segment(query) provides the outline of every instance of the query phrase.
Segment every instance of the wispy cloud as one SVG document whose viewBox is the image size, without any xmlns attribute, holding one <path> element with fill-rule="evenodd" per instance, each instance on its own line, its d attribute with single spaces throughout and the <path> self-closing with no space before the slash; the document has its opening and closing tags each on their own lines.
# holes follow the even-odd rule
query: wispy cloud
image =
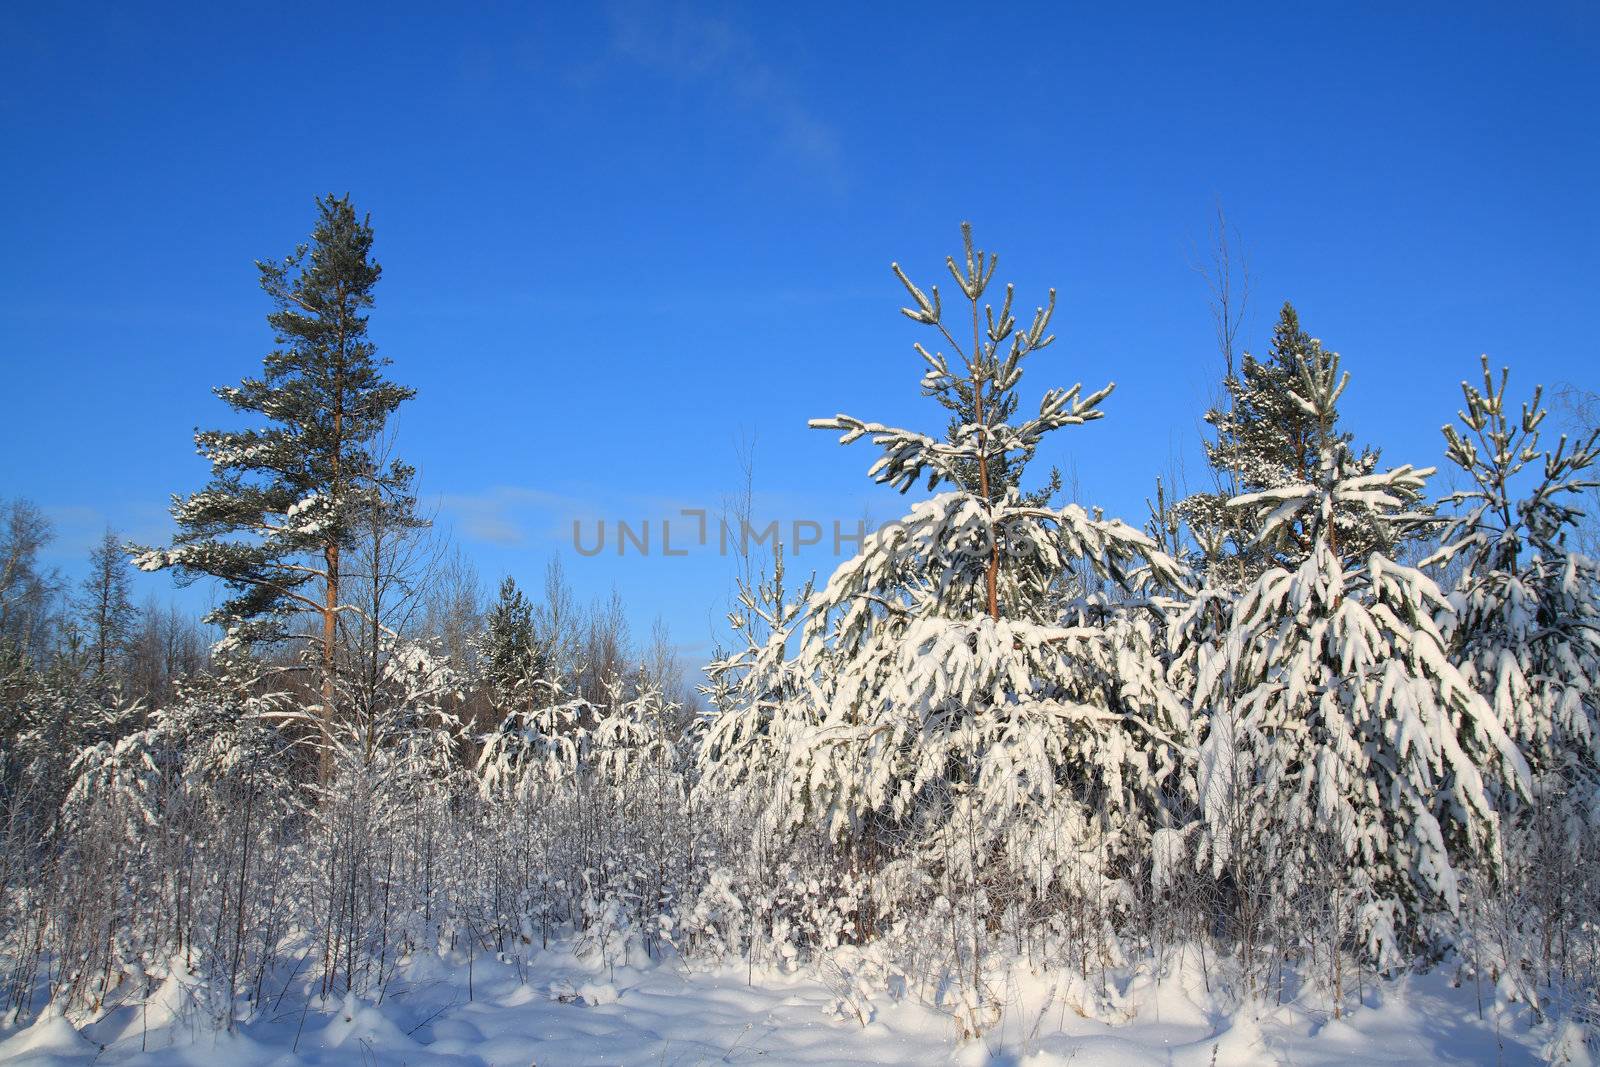
<svg viewBox="0 0 1600 1067">
<path fill-rule="evenodd" d="M 724 536 L 737 537 L 738 523 L 726 494 L 695 495 L 599 491 L 591 495 L 552 492 L 528 487 L 500 485 L 471 491 L 446 493 L 434 498 L 436 520 L 466 540 L 514 549 L 532 544 L 574 546 L 579 535 L 577 523 L 587 544 L 604 538 L 600 523 L 610 530 L 614 545 L 619 523 L 626 523 L 636 533 L 653 531 L 659 546 L 669 522 L 679 549 L 689 546 L 718 552 Z M 759 492 L 753 495 L 750 523 L 759 532 L 774 524 L 785 543 L 794 547 L 798 522 L 811 537 L 830 535 L 836 525 L 848 534 L 860 523 L 873 530 L 883 521 L 871 496 L 854 495 Z M 820 559 L 823 548 L 812 548 L 808 555 Z M 719 534 L 724 522 L 735 534 Z"/>
<path fill-rule="evenodd" d="M 727 19 L 709 15 L 682 4 L 614 4 L 607 10 L 612 31 L 612 50 L 617 57 L 684 82 L 695 82 L 765 121 L 772 129 L 779 149 L 813 167 L 838 189 L 844 185 L 845 173 L 838 135 L 832 125 L 816 113 L 800 92 L 764 55 L 753 37 Z"/>
<path fill-rule="evenodd" d="M 109 528 L 121 540 L 149 544 L 163 543 L 171 534 L 172 524 L 165 509 L 150 502 L 129 502 L 111 500 L 106 507 L 47 503 L 40 507 L 51 526 L 52 536 L 43 555 L 53 562 L 63 564 L 70 570 L 81 566 Z"/>
<path fill-rule="evenodd" d="M 456 529 L 467 539 L 503 546 L 519 546 L 527 544 L 534 535 L 554 536 L 572 518 L 591 514 L 595 509 L 592 503 L 578 498 L 531 488 L 512 486 L 494 486 L 480 491 L 444 494 L 437 498 L 439 518 Z"/>
</svg>

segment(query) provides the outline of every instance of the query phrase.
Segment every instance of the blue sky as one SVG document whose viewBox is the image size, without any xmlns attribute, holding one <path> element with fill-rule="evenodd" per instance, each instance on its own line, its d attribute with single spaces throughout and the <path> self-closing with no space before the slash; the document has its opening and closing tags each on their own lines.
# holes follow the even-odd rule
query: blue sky
<svg viewBox="0 0 1600 1067">
<path fill-rule="evenodd" d="M 373 219 L 384 273 L 372 330 L 396 377 L 420 390 L 400 421 L 401 452 L 421 469 L 423 496 L 490 583 L 506 572 L 535 583 L 553 553 L 585 597 L 619 587 L 641 632 L 659 614 L 692 657 L 708 647 L 728 593 L 729 564 L 715 555 L 583 558 L 570 549 L 573 518 L 667 519 L 681 507 L 714 508 L 739 485 L 738 441 L 753 434 L 758 514 L 775 518 L 891 518 L 901 501 L 861 477 L 872 456 L 805 429 L 806 418 L 842 412 L 936 429 L 944 418 L 916 389 L 918 329 L 900 317 L 891 259 L 934 281 L 967 218 L 1027 303 L 1058 287 L 1057 344 L 1036 360 L 1027 385 L 1118 382 L 1103 422 L 1059 434 L 1041 459 L 1070 470 L 1081 498 L 1137 523 L 1155 474 L 1178 468 L 1198 479 L 1199 417 L 1218 374 L 1204 283 L 1195 273 L 1219 200 L 1240 233 L 1255 281 L 1244 342 L 1261 351 L 1279 303 L 1292 298 L 1309 330 L 1343 354 L 1354 379 L 1343 408 L 1350 427 L 1396 462 L 1431 463 L 1479 352 L 1513 365 L 1518 380 L 1600 386 L 1592 322 L 1600 303 L 1600 8 L 1562 2 L 1534 5 L 1192 7 L 856 5 L 371 6 L 12 6 L 0 41 L 1 349 L 10 399 L 0 426 L 0 496 L 26 495 L 48 510 L 61 533 L 53 558 L 70 572 L 106 521 L 137 538 L 163 539 L 167 496 L 204 482 L 190 434 L 223 416 L 209 389 L 253 372 L 271 341 L 251 261 L 285 254 L 310 229 L 314 194 L 349 191 Z"/>
</svg>

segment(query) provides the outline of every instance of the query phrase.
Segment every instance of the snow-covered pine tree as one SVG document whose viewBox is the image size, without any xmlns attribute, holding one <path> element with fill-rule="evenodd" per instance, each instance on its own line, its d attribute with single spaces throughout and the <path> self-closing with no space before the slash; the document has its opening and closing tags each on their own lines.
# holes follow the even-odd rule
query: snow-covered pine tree
<svg viewBox="0 0 1600 1067">
<path fill-rule="evenodd" d="M 894 265 L 913 303 L 906 316 L 937 331 L 954 358 L 915 345 L 927 368 L 921 383 L 928 394 L 952 397 L 967 383 L 975 419 L 944 440 L 843 415 L 812 421 L 813 427 L 843 431 L 843 444 L 867 437 L 884 452 L 869 472 L 876 481 L 906 491 L 918 484 L 952 486 L 874 533 L 806 604 L 803 630 L 793 662 L 775 667 L 792 626 L 780 622 L 757 662 L 768 665 L 759 688 L 743 698 L 766 701 L 771 715 L 745 712 L 744 735 L 764 730 L 763 744 L 740 747 L 720 723 L 711 726 L 712 755 L 726 761 L 772 756 L 778 765 L 766 774 L 765 825 L 778 830 L 815 826 L 878 857 L 899 857 L 946 887 L 942 895 L 973 901 L 980 868 L 990 880 L 1004 871 L 1036 896 L 1105 886 L 1106 867 L 1083 876 L 1083 858 L 1133 848 L 1148 836 L 1146 810 L 1179 763 L 1172 722 L 1183 710 L 1161 694 L 1159 665 L 1134 647 L 1120 647 L 1075 596 L 1077 567 L 1094 568 L 1131 591 L 1149 573 L 1176 583 L 1177 568 L 1139 531 L 1072 506 L 1053 508 L 1026 502 L 1015 484 L 993 485 L 989 475 L 1031 455 L 1049 432 L 1098 419 L 1110 385 L 1085 397 L 1080 386 L 1046 391 L 1035 415 L 1019 423 L 992 421 L 987 412 L 1007 410 L 1028 357 L 1049 345 L 1054 296 L 1018 329 L 1009 285 L 998 309 L 983 303 L 997 260 L 975 249 L 966 224 L 964 262 L 946 261 L 970 313 L 971 343 L 958 342 L 936 286 L 927 295 Z M 986 1023 L 977 944 L 961 963 L 970 995 L 962 1024 L 974 1032 Z"/>
<path fill-rule="evenodd" d="M 169 548 L 140 550 L 136 562 L 144 570 L 175 569 L 183 581 L 208 576 L 222 580 L 235 594 L 208 617 L 226 630 L 225 645 L 306 638 L 294 621 L 308 616 L 315 621 L 326 718 L 333 713 L 339 617 L 348 607 L 341 595 L 341 559 L 377 508 L 408 511 L 390 518 L 412 524 L 411 469 L 399 462 L 381 466 L 375 449 L 391 415 L 415 391 L 388 381 L 368 331 L 368 315 L 382 268 L 370 257 L 374 233 L 367 218 L 359 217 L 348 196 L 317 199 L 318 220 L 309 240 L 282 262 L 258 262 L 261 285 L 276 306 L 268 318 L 279 346 L 265 357 L 262 376 L 214 391 L 236 412 L 265 418 L 267 426 L 243 430 L 198 431 L 195 443 L 213 467 L 208 487 L 172 505 L 179 530 Z"/>
<path fill-rule="evenodd" d="M 779 765 L 781 754 L 776 747 L 782 739 L 773 729 L 774 721 L 800 689 L 788 645 L 804 623 L 804 612 L 815 588 L 810 578 L 797 590 L 786 589 L 783 545 L 775 545 L 771 577 L 763 579 L 738 579 L 734 610 L 728 613 L 729 626 L 744 647 L 719 654 L 706 668 L 707 682 L 701 689 L 713 711 L 700 748 L 701 790 L 712 802 L 725 802 L 742 794 L 760 799 L 770 795 L 770 776 Z"/>
<path fill-rule="evenodd" d="M 1230 507 L 1231 497 L 1311 482 L 1321 459 L 1318 453 L 1325 418 L 1337 422 L 1337 410 L 1322 415 L 1304 409 L 1299 384 L 1304 366 L 1318 373 L 1335 356 L 1304 331 L 1293 305 L 1284 303 L 1265 359 L 1245 353 L 1238 373 L 1224 377 L 1225 404 L 1209 409 L 1204 418 L 1216 431 L 1216 440 L 1205 442 L 1207 461 L 1219 487 L 1216 491 L 1191 494 L 1176 506 L 1175 513 L 1195 533 L 1213 580 L 1243 587 L 1273 565 L 1292 569 L 1311 552 L 1312 537 L 1297 525 L 1284 528 L 1270 541 L 1259 539 L 1247 513 Z M 1392 550 L 1396 531 L 1360 502 L 1340 502 L 1333 515 L 1339 538 L 1353 555 Z M 1376 450 L 1353 451 L 1351 433 L 1334 430 L 1350 468 L 1371 474 L 1380 459 Z"/>
<path fill-rule="evenodd" d="M 476 770 L 485 795 L 501 794 L 525 799 L 533 789 L 575 775 L 598 713 L 596 705 L 569 691 L 577 679 L 563 674 L 556 661 L 556 646 L 561 636 L 551 628 L 570 607 L 557 563 L 547 573 L 547 604 L 536 609 L 509 575 L 502 582 L 496 603 L 485 614 L 483 631 L 475 642 L 483 679 L 489 690 L 496 726 L 479 739 L 482 748 Z"/>
<path fill-rule="evenodd" d="M 1508 370 L 1495 379 L 1485 355 L 1481 389 L 1463 381 L 1462 427 L 1444 426 L 1448 458 L 1470 478 L 1471 487 L 1448 495 L 1443 502 L 1456 509 L 1429 564 L 1457 560 L 1462 566 L 1447 620 L 1452 651 L 1467 678 L 1487 697 L 1501 724 L 1527 758 L 1538 803 L 1559 809 L 1561 820 L 1600 827 L 1600 563 L 1573 548 L 1584 495 L 1600 484 L 1591 470 L 1600 456 L 1600 429 L 1573 443 L 1563 435 L 1553 450 L 1541 446 L 1542 388 L 1516 412 L 1507 400 Z M 1521 798 L 1512 789 L 1501 794 L 1508 810 L 1518 810 Z"/>
<path fill-rule="evenodd" d="M 546 783 L 574 775 L 589 732 L 584 724 L 596 718 L 594 706 L 579 698 L 570 698 L 553 684 L 544 683 L 536 687 L 536 694 L 509 709 L 496 727 L 478 739 L 481 749 L 476 769 L 484 796 L 505 795 L 514 797 L 524 795 Z"/>
<path fill-rule="evenodd" d="M 1355 937 L 1380 963 L 1393 964 L 1424 913 L 1457 907 L 1456 858 L 1469 854 L 1498 858 L 1497 820 L 1485 778 L 1523 783 L 1526 765 L 1487 704 L 1448 657 L 1437 617 L 1450 606 L 1429 577 L 1370 550 L 1372 536 L 1346 537 L 1351 513 L 1386 525 L 1376 540 L 1389 543 L 1421 515 L 1414 510 L 1429 471 L 1403 467 L 1376 474 L 1335 427 L 1337 401 L 1347 382 L 1333 355 L 1300 363 L 1289 395 L 1312 417 L 1305 480 L 1242 496 L 1230 504 L 1253 509 L 1263 543 L 1300 545 L 1305 554 L 1295 566 L 1271 566 L 1237 597 L 1212 589 L 1174 617 L 1175 679 L 1192 687 L 1194 712 L 1203 738 L 1199 753 L 1201 859 L 1220 877 L 1241 850 L 1253 850 L 1274 882 L 1270 896 L 1283 908 L 1316 906 L 1349 917 Z M 1330 868 L 1339 875 L 1332 899 L 1306 903 L 1308 890 L 1326 881 Z"/>
</svg>

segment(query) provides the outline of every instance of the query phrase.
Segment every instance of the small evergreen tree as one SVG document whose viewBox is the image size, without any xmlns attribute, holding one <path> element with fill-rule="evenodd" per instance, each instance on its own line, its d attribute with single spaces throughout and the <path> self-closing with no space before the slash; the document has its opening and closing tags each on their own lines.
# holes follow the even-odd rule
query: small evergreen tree
<svg viewBox="0 0 1600 1067">
<path fill-rule="evenodd" d="M 1259 539 L 1248 512 L 1230 508 L 1232 497 L 1311 482 L 1321 462 L 1321 441 L 1335 441 L 1350 469 L 1371 474 L 1380 458 L 1375 450 L 1353 451 L 1351 434 L 1337 429 L 1337 407 L 1318 412 L 1306 409 L 1300 385 L 1303 370 L 1320 375 L 1338 357 L 1303 330 L 1296 310 L 1285 302 L 1265 360 L 1246 353 L 1238 374 L 1229 374 L 1223 382 L 1228 404 L 1210 409 L 1204 418 L 1216 431 L 1216 439 L 1205 443 L 1207 461 L 1220 488 L 1188 496 L 1175 510 L 1201 543 L 1202 555 L 1220 577 L 1237 587 L 1247 583 L 1273 565 L 1293 566 L 1311 553 L 1312 533 L 1298 524 L 1281 529 L 1271 540 Z M 1394 531 L 1360 502 L 1341 502 L 1335 510 L 1334 534 L 1352 554 L 1392 550 Z"/>
<path fill-rule="evenodd" d="M 1177 570 L 1144 535 L 1122 523 L 1093 517 L 1076 504 L 1054 509 L 1025 501 L 1014 482 L 1046 433 L 1097 419 L 1110 386 L 1084 397 L 1080 386 L 1046 391 L 1036 415 L 1018 423 L 994 421 L 989 413 L 1013 410 L 1025 359 L 1049 345 L 1054 296 L 1019 330 L 1010 285 L 998 312 L 982 302 L 997 261 L 975 248 L 964 225 L 965 263 L 947 262 L 970 312 L 971 345 L 958 343 L 943 314 L 939 289 L 924 292 L 894 267 L 914 303 L 904 314 L 939 333 L 955 358 L 915 346 L 927 365 L 922 387 L 961 406 L 969 396 L 974 417 L 943 440 L 842 415 L 813 421 L 813 427 L 843 431 L 844 444 L 868 437 L 883 453 L 870 470 L 875 480 L 898 488 L 952 486 L 876 532 L 806 603 L 798 649 L 791 660 L 782 653 L 796 622 L 776 596 L 749 597 L 748 611 L 760 610 L 774 633 L 764 651 L 744 657 L 743 709 L 723 712 L 708 734 L 713 780 L 754 784 L 762 793 L 766 829 L 795 831 L 810 825 L 864 853 L 898 855 L 945 881 L 943 895 L 972 920 L 956 949 L 965 1000 L 958 1023 L 970 1035 L 992 1022 L 993 1001 L 983 992 L 981 871 L 1008 870 L 1039 899 L 1071 890 L 1109 891 L 1110 872 L 1084 873 L 1084 858 L 1145 840 L 1146 811 L 1177 764 L 1171 720 L 1183 710 L 1165 697 L 1156 660 L 1100 623 L 1101 606 L 1077 599 L 1076 568 L 1093 569 L 1132 593 L 1139 574 L 1152 570 L 1175 583 Z"/>
<path fill-rule="evenodd" d="M 815 589 L 809 578 L 797 591 L 786 588 L 783 546 L 775 546 L 771 577 L 755 580 L 738 579 L 735 609 L 728 614 L 729 624 L 744 646 L 734 651 L 719 650 L 719 654 L 706 668 L 708 684 L 700 688 L 714 709 L 702 746 L 702 788 L 710 798 L 723 798 L 742 788 L 762 797 L 770 795 L 773 777 L 784 756 L 774 746 L 781 739 L 771 727 L 799 690 L 797 667 L 789 653 L 789 642 L 803 627 L 806 607 Z"/>
<path fill-rule="evenodd" d="M 1452 652 L 1530 764 L 1537 797 L 1559 809 L 1559 821 L 1600 825 L 1600 580 L 1600 563 L 1574 550 L 1584 494 L 1600 485 L 1590 472 L 1600 455 L 1600 429 L 1573 443 L 1563 435 L 1553 450 L 1542 447 L 1540 428 L 1546 417 L 1539 388 L 1517 414 L 1508 407 L 1506 370 L 1496 381 L 1484 356 L 1482 389 L 1462 382 L 1465 405 L 1460 414 L 1461 427 L 1444 426 L 1448 456 L 1471 480 L 1471 487 L 1444 498 L 1456 510 L 1430 563 L 1461 562 L 1449 618 Z M 1517 792 L 1505 790 L 1501 801 L 1513 812 L 1521 805 Z M 1527 481 L 1526 495 L 1518 498 L 1518 484 Z"/>
<path fill-rule="evenodd" d="M 485 623 L 479 646 L 480 665 L 498 716 L 502 717 L 527 705 L 538 698 L 535 687 L 549 675 L 548 657 L 536 634 L 533 608 L 512 577 L 507 576 L 501 584 L 497 601 L 485 615 Z"/>
<path fill-rule="evenodd" d="M 1302 480 L 1231 500 L 1255 516 L 1261 542 L 1306 549 L 1298 563 L 1272 565 L 1236 598 L 1212 589 L 1201 595 L 1176 617 L 1176 678 L 1190 685 L 1199 734 L 1201 857 L 1218 876 L 1245 850 L 1263 856 L 1277 907 L 1295 907 L 1334 864 L 1333 899 L 1314 902 L 1335 915 L 1349 915 L 1353 931 L 1376 960 L 1392 965 L 1425 914 L 1458 907 L 1456 860 L 1481 857 L 1494 867 L 1500 855 L 1497 821 L 1486 779 L 1524 786 L 1526 766 L 1487 704 L 1448 656 L 1437 618 L 1450 612 L 1446 598 L 1422 571 L 1393 562 L 1347 534 L 1350 515 L 1375 516 L 1391 528 L 1377 539 L 1390 542 L 1425 516 L 1414 510 L 1429 471 L 1403 467 L 1377 474 L 1335 429 L 1335 405 L 1348 380 L 1332 356 L 1301 364 L 1290 394 L 1311 417 L 1313 461 Z"/>
</svg>

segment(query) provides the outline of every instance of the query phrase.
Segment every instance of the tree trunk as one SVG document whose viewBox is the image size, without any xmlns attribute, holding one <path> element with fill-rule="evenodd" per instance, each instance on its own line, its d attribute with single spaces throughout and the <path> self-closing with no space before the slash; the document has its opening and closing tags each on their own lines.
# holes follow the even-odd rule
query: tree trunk
<svg viewBox="0 0 1600 1067">
<path fill-rule="evenodd" d="M 337 536 L 325 544 L 324 553 L 326 569 L 322 643 L 323 695 L 321 758 L 319 764 L 319 780 L 325 784 L 330 780 L 333 768 L 331 747 L 334 709 L 334 679 L 340 575 L 340 545 Z M 347 338 L 344 291 L 341 285 L 337 294 L 340 311 L 333 399 L 333 432 L 330 488 L 333 506 L 341 510 L 344 500 L 342 478 L 344 393 Z M 334 530 L 341 530 L 337 522 Z"/>
<path fill-rule="evenodd" d="M 334 688 L 340 549 L 337 542 L 331 542 L 323 548 L 326 571 L 324 595 L 322 645 L 322 740 L 319 763 L 319 781 L 326 785 L 332 775 L 332 719 L 334 712 L 335 686 Z"/>
<path fill-rule="evenodd" d="M 985 509 L 993 520 L 993 502 L 991 498 L 988 467 L 988 433 L 985 421 L 983 399 L 982 350 L 978 302 L 975 296 L 972 302 L 973 324 L 973 375 L 975 415 L 980 437 L 979 474 L 980 492 L 983 498 Z M 987 612 L 993 620 L 999 620 L 997 581 L 999 562 L 998 540 L 991 520 L 988 536 L 990 556 L 986 574 Z"/>
</svg>

